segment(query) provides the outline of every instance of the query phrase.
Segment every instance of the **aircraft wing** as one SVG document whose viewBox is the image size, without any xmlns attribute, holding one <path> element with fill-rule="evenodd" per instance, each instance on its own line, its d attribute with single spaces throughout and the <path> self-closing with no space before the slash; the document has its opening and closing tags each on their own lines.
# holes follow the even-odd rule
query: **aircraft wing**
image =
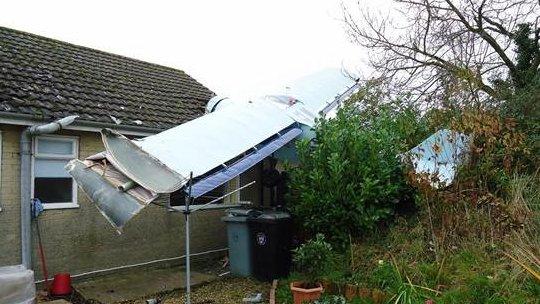
<svg viewBox="0 0 540 304">
<path fill-rule="evenodd" d="M 299 101 L 286 105 L 260 98 L 252 101 L 243 101 L 221 100 L 211 106 L 215 111 L 155 135 L 137 140 L 131 140 L 110 129 L 101 130 L 101 136 L 106 150 L 82 161 L 73 159 L 66 167 L 81 189 L 85 192 L 114 227 L 120 232 L 125 223 L 153 201 L 161 194 L 183 191 L 192 173 L 195 182 L 191 188 L 191 196 L 196 198 L 236 177 L 296 138 L 302 135 L 303 131 L 313 126 L 316 116 Z M 325 105 L 341 96 L 338 90 L 332 100 L 321 100 Z"/>
</svg>

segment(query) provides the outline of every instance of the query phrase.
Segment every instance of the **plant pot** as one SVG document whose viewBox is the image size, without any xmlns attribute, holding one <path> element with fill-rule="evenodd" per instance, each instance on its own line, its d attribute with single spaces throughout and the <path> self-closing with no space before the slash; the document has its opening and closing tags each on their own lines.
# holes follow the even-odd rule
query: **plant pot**
<svg viewBox="0 0 540 304">
<path fill-rule="evenodd" d="M 334 284 L 335 294 L 340 295 L 344 295 L 344 292 L 346 288 L 346 284 L 345 284 L 341 282 L 338 282 Z"/>
<path fill-rule="evenodd" d="M 356 297 L 358 296 L 358 286 L 351 284 L 347 284 L 345 287 L 345 293 L 344 295 L 347 300 L 351 300 Z"/>
<path fill-rule="evenodd" d="M 302 287 L 303 282 L 293 282 L 290 284 L 290 288 L 293 295 L 294 303 L 295 304 L 309 303 L 320 298 L 323 291 L 322 285 L 319 282 L 318 287 L 312 288 L 307 289 Z"/>
<path fill-rule="evenodd" d="M 323 290 L 325 294 L 335 294 L 336 290 L 337 289 L 335 285 L 332 281 L 328 280 L 324 280 L 320 283 L 322 283 Z"/>
<path fill-rule="evenodd" d="M 363 299 L 367 299 L 371 298 L 372 294 L 370 289 L 363 287 L 358 289 L 358 296 Z"/>
<path fill-rule="evenodd" d="M 372 292 L 372 298 L 373 302 L 377 304 L 381 304 L 385 302 L 386 298 L 386 294 L 382 291 L 378 289 L 374 289 Z"/>
</svg>

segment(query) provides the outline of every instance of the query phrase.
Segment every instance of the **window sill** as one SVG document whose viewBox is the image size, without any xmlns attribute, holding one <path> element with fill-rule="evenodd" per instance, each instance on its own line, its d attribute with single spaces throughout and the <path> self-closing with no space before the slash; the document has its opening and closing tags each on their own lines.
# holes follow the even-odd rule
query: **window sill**
<svg viewBox="0 0 540 304">
<path fill-rule="evenodd" d="M 43 206 L 44 210 L 66 209 L 74 209 L 79 208 L 79 204 L 77 203 L 48 203 L 50 204 L 44 203 Z"/>
</svg>

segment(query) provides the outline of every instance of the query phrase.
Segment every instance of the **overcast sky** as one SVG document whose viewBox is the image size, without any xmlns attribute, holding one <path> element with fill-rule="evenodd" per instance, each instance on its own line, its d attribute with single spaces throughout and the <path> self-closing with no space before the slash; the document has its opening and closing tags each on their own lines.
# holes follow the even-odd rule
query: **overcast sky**
<svg viewBox="0 0 540 304">
<path fill-rule="evenodd" d="M 18 1 L 3 1 L 0 7 L 0 25 L 118 54 L 172 67 L 182 69 L 220 95 L 235 96 L 250 96 L 265 92 L 307 74 L 329 67 L 356 69 L 361 69 L 366 58 L 365 51 L 349 42 L 342 25 L 340 1 L 321 0 L 223 1 L 114 1 L 107 0 L 77 1 L 70 0 L 60 1 Z"/>
</svg>

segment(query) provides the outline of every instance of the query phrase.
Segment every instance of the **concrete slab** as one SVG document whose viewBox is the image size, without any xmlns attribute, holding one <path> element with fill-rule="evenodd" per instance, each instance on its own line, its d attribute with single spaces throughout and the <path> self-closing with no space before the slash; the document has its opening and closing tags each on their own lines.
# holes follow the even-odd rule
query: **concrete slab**
<svg viewBox="0 0 540 304">
<path fill-rule="evenodd" d="M 142 297 L 170 290 L 185 288 L 185 270 L 178 267 L 170 267 L 172 268 L 148 269 L 130 270 L 129 272 L 115 273 L 78 283 L 74 283 L 73 286 L 86 300 L 94 300 L 104 304 L 108 304 L 123 301 L 138 299 Z M 192 286 L 209 282 L 217 279 L 217 276 L 208 273 L 192 272 L 191 279 Z"/>
</svg>

